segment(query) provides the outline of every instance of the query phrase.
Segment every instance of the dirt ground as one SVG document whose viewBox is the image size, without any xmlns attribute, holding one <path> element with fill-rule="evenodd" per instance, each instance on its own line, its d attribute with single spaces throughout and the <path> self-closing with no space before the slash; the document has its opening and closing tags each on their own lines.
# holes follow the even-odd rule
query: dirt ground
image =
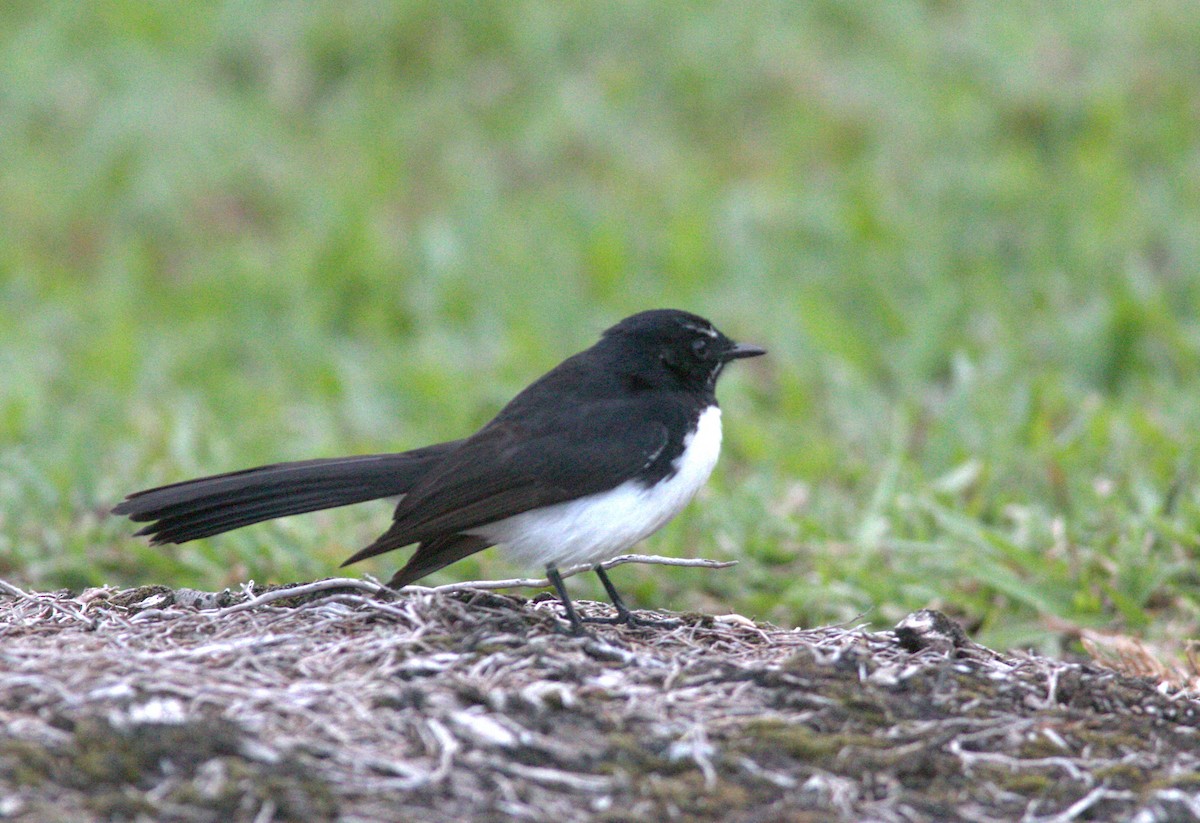
<svg viewBox="0 0 1200 823">
<path fill-rule="evenodd" d="M 509 597 L 487 592 L 407 593 L 387 602 L 349 588 L 246 605 L 246 594 L 209 595 L 149 587 L 68 594 L 0 594 L 0 818 L 22 821 L 521 820 L 545 821 L 1106 820 L 1200 820 L 1200 701 L 1103 668 L 984 649 L 936 612 L 917 612 L 893 631 L 875 633 L 842 627 L 790 631 L 732 616 L 673 615 L 674 624 L 631 627 L 595 625 L 590 638 L 561 633 L 554 599 Z M 584 615 L 611 615 L 606 605 L 583 602 Z"/>
</svg>

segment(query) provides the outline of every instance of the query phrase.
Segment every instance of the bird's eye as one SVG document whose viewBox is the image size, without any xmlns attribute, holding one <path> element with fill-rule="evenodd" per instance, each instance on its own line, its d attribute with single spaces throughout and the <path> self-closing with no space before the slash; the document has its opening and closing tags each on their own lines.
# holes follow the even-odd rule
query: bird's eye
<svg viewBox="0 0 1200 823">
<path fill-rule="evenodd" d="M 706 356 L 709 348 L 709 341 L 704 338 L 693 340 L 692 346 L 693 351 L 696 356 L 702 358 Z"/>
</svg>

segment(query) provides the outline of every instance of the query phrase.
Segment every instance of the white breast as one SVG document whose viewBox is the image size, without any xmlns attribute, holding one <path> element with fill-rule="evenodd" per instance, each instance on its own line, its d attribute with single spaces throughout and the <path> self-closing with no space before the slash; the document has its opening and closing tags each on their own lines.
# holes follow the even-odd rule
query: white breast
<svg viewBox="0 0 1200 823">
<path fill-rule="evenodd" d="M 622 553 L 663 526 L 681 511 L 708 479 L 717 461 L 722 437 L 720 408 L 712 406 L 701 412 L 696 429 L 684 442 L 684 450 L 674 462 L 675 474 L 648 488 L 633 479 L 607 491 L 526 512 L 470 531 L 497 543 L 507 559 L 522 565 L 563 566 L 579 563 L 598 563 Z"/>
</svg>

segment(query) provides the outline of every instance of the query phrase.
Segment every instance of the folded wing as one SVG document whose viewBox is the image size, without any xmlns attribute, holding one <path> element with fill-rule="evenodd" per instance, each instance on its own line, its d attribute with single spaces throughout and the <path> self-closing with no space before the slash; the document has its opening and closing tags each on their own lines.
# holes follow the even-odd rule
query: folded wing
<svg viewBox="0 0 1200 823">
<path fill-rule="evenodd" d="M 425 543 L 414 558 L 429 563 L 427 545 L 440 545 L 450 536 L 533 509 L 611 489 L 630 479 L 663 455 L 668 439 L 668 426 L 654 415 L 633 413 L 615 415 L 594 404 L 589 415 L 573 416 L 564 411 L 546 415 L 532 428 L 528 421 L 497 419 L 440 461 L 397 506 L 394 523 L 382 536 L 347 560 L 348 564 L 413 543 Z M 460 553 L 466 544 L 454 542 L 455 551 Z M 472 547 L 481 539 L 472 537 Z"/>
</svg>

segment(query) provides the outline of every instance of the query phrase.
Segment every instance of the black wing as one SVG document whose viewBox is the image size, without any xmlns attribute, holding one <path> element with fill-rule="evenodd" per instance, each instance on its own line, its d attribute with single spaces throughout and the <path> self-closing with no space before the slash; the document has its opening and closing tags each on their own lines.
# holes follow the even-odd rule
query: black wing
<svg viewBox="0 0 1200 823">
<path fill-rule="evenodd" d="M 670 429 L 666 421 L 667 408 L 634 407 L 627 400 L 590 402 L 582 413 L 572 413 L 570 405 L 532 421 L 527 417 L 494 420 L 439 462 L 397 506 L 394 524 L 377 540 L 348 559 L 344 565 L 414 543 L 432 541 L 537 508 L 610 489 L 630 479 L 663 456 L 667 449 Z"/>
</svg>

